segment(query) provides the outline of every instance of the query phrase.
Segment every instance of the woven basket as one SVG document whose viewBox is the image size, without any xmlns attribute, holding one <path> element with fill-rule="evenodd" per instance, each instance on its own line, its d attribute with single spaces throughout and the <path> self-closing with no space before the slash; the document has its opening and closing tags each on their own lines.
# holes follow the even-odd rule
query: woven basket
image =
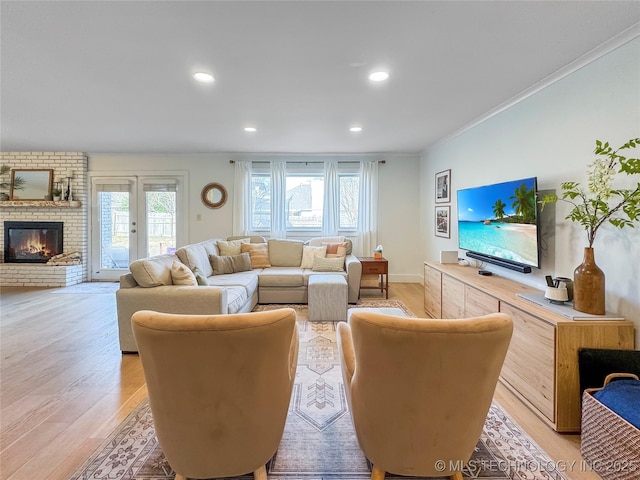
<svg viewBox="0 0 640 480">
<path fill-rule="evenodd" d="M 640 430 L 625 420 L 593 397 L 593 393 L 601 389 L 586 389 L 583 394 L 582 405 L 581 454 L 586 463 L 605 480 L 640 480 Z"/>
</svg>

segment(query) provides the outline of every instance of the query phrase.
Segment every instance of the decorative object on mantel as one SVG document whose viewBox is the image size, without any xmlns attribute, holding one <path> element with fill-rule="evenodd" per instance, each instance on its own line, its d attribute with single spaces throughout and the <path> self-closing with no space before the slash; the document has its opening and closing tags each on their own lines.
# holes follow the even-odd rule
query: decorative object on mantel
<svg viewBox="0 0 640 480">
<path fill-rule="evenodd" d="M 52 191 L 52 195 L 53 201 L 60 201 L 61 199 L 62 191 L 61 189 L 56 187 Z"/>
<path fill-rule="evenodd" d="M 542 206 L 562 200 L 574 206 L 565 218 L 579 223 L 586 229 L 589 247 L 585 247 L 583 263 L 574 270 L 574 309 L 586 313 L 601 315 L 605 314 L 605 275 L 595 262 L 593 245 L 598 230 L 606 221 L 619 228 L 634 227 L 634 223 L 640 220 L 640 183 L 633 189 L 618 189 L 612 185 L 616 174 L 621 173 L 628 175 L 640 175 L 640 159 L 623 157 L 619 152 L 628 149 L 633 149 L 640 145 L 640 138 L 633 138 L 615 150 L 608 143 L 597 140 L 594 152 L 598 157 L 592 162 L 588 176 L 588 186 L 586 191 L 578 182 L 564 182 L 560 185 L 563 192 L 561 198 L 556 194 L 545 195 L 540 202 Z"/>
<path fill-rule="evenodd" d="M 80 252 L 75 251 L 70 253 L 62 253 L 54 256 L 49 259 L 46 264 L 54 266 L 59 266 L 78 265 L 82 263 L 82 257 Z"/>
<path fill-rule="evenodd" d="M 73 177 L 73 170 L 71 169 L 67 169 L 65 177 L 66 177 L 67 183 L 67 187 L 64 196 L 64 200 L 68 201 L 72 201 L 71 181 Z"/>
<path fill-rule="evenodd" d="M 20 190 L 24 189 L 24 180 L 21 176 L 16 176 L 13 180 L 13 185 L 11 181 L 0 181 L 0 190 L 7 190 L 11 191 L 12 187 L 15 190 Z M 11 167 L 7 165 L 2 165 L 0 168 L 0 177 L 1 177 L 11 172 Z M 7 201 L 10 199 L 10 195 L 4 191 L 0 193 L 0 201 Z"/>
</svg>

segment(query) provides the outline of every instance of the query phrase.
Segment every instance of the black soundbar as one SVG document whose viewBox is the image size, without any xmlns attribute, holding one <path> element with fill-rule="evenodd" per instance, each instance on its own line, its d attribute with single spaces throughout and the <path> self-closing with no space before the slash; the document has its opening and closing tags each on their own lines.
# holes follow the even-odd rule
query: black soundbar
<svg viewBox="0 0 640 480">
<path fill-rule="evenodd" d="M 489 263 L 493 264 L 522 273 L 531 273 L 532 271 L 531 267 L 519 264 L 512 263 L 510 262 L 486 255 L 480 254 L 473 252 L 466 252 L 466 256 Z"/>
</svg>

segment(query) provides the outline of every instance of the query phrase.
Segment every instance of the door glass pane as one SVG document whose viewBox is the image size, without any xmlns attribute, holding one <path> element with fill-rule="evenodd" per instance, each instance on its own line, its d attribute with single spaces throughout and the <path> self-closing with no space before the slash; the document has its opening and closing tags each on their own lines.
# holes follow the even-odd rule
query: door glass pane
<svg viewBox="0 0 640 480">
<path fill-rule="evenodd" d="M 175 253 L 176 249 L 176 191 L 146 191 L 145 195 L 147 227 L 147 256 L 171 253 Z"/>
<path fill-rule="evenodd" d="M 129 214 L 129 204 L 130 198 L 128 192 L 99 192 L 98 197 L 100 221 L 100 268 L 104 269 L 121 268 L 128 268 L 129 264 L 129 227 L 130 223 Z"/>
</svg>

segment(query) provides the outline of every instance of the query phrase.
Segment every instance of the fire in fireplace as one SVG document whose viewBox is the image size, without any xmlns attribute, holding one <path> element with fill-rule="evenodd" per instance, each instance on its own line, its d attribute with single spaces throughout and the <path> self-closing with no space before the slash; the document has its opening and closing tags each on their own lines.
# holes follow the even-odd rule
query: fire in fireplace
<svg viewBox="0 0 640 480">
<path fill-rule="evenodd" d="M 63 252 L 63 222 L 4 222 L 4 263 L 46 263 L 50 258 Z"/>
</svg>

